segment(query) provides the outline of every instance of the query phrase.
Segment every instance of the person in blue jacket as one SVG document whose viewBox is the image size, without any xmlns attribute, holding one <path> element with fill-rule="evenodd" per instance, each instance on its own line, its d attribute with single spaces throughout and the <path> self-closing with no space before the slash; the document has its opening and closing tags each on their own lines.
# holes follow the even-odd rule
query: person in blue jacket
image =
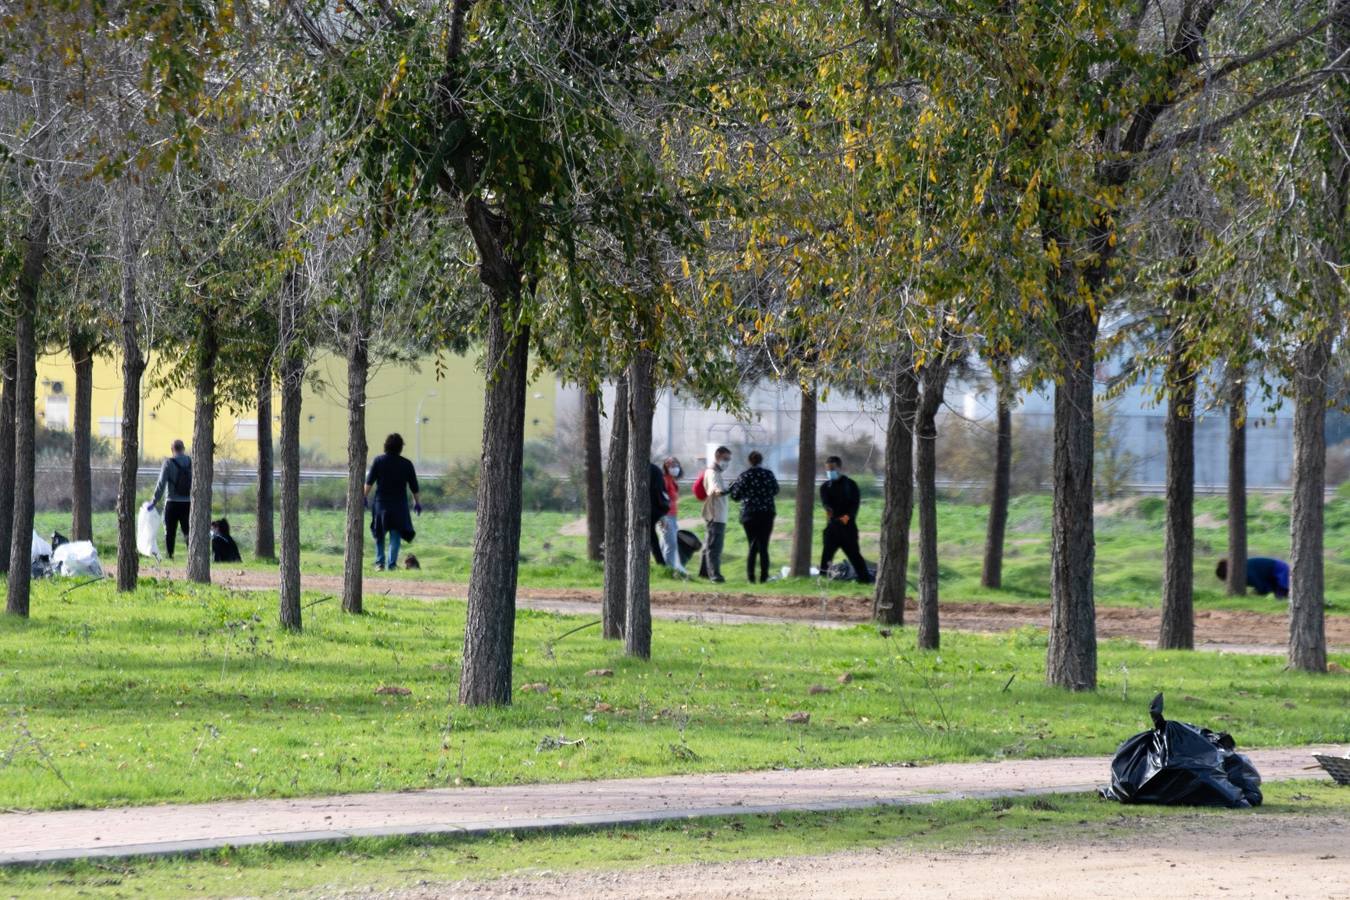
<svg viewBox="0 0 1350 900">
<path fill-rule="evenodd" d="M 1262 596 L 1273 593 L 1277 598 L 1287 599 L 1289 594 L 1289 565 L 1281 559 L 1261 557 L 1249 557 L 1246 566 L 1246 585 L 1257 594 Z M 1227 558 L 1218 560 L 1215 572 L 1220 581 L 1227 581 L 1229 567 Z"/>
<path fill-rule="evenodd" d="M 397 567 L 397 559 L 401 542 L 413 540 L 415 533 L 409 511 L 408 496 L 410 491 L 413 499 L 412 510 L 420 515 L 419 487 L 413 463 L 400 455 L 405 442 L 399 433 L 392 433 L 384 441 L 384 452 L 373 461 L 366 479 L 364 493 L 372 512 L 371 529 L 376 545 L 376 569 L 394 571 Z M 387 535 L 389 542 L 389 554 L 385 557 L 385 541 Z M 370 500 L 373 485 L 375 495 L 372 504 Z"/>
</svg>

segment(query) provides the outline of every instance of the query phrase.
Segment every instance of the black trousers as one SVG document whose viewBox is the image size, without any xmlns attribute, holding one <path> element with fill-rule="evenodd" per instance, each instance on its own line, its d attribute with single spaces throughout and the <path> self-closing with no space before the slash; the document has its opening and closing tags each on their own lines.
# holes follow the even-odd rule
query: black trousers
<svg viewBox="0 0 1350 900">
<path fill-rule="evenodd" d="M 173 559 L 176 531 L 176 526 L 181 525 L 184 540 L 186 544 L 188 537 L 190 503 L 182 501 L 166 501 L 164 518 L 166 555 L 169 559 Z"/>
<path fill-rule="evenodd" d="M 867 565 L 861 554 L 859 546 L 859 533 L 856 523 L 851 520 L 847 525 L 832 519 L 826 525 L 823 535 L 823 548 L 820 567 L 822 575 L 827 575 L 829 567 L 837 551 L 842 551 L 855 571 L 856 580 L 860 583 L 870 583 L 871 579 Z"/>
<path fill-rule="evenodd" d="M 768 549 L 776 514 L 769 512 L 762 513 L 754 513 L 742 521 L 749 548 L 747 558 L 747 576 L 751 584 L 755 582 L 756 561 L 759 560 L 760 582 L 768 581 L 769 563 Z"/>
</svg>

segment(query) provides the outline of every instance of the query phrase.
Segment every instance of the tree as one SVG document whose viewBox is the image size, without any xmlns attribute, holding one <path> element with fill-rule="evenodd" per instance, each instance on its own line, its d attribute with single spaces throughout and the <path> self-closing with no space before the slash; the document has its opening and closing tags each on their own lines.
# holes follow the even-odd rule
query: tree
<svg viewBox="0 0 1350 900">
<path fill-rule="evenodd" d="M 72 326 L 68 332 L 69 340 L 68 346 L 75 374 L 74 409 L 72 420 L 72 525 L 71 540 L 76 541 L 92 540 L 92 481 L 91 458 L 93 372 L 94 355 L 97 348 L 97 339 L 90 330 Z"/>
<path fill-rule="evenodd" d="M 14 471 L 15 445 L 15 400 L 17 364 L 16 354 L 12 342 L 8 342 L 0 361 L 0 377 L 3 381 L 3 387 L 0 391 L 0 474 Z M 7 573 L 9 569 L 9 547 L 12 539 L 13 521 L 14 481 L 8 477 L 0 477 L 0 571 Z"/>
<path fill-rule="evenodd" d="M 600 391 L 586 387 L 582 393 L 582 434 L 584 453 L 584 469 L 586 482 L 585 505 L 587 528 L 587 559 L 593 562 L 601 562 L 603 558 L 603 548 L 606 529 L 606 510 L 600 422 Z"/>
<path fill-rule="evenodd" d="M 602 633 L 606 639 L 622 639 L 626 615 L 627 593 L 628 538 L 631 533 L 628 527 L 628 476 L 629 392 L 627 374 L 616 382 L 614 403 L 610 415 L 610 440 L 607 461 L 605 492 L 605 517 L 604 566 L 602 609 Z"/>
<path fill-rule="evenodd" d="M 981 572 L 981 586 L 996 590 L 1002 587 L 1002 564 L 1007 521 L 1012 488 L 1011 479 L 1011 468 L 1013 452 L 1012 412 L 1015 396 L 1010 363 L 1006 357 L 994 362 L 996 405 L 994 468 L 990 490 L 990 504 L 986 532 L 986 540 Z"/>
<path fill-rule="evenodd" d="M 43 23 L 39 17 L 22 30 L 33 43 L 28 69 L 33 107 L 8 109 L 4 131 L 4 162 L 25 158 L 33 164 L 22 177 L 27 223 L 19 242 L 17 284 L 11 297 L 14 322 L 14 465 L 11 473 L 1 477 L 13 477 L 13 495 L 6 612 L 23 617 L 29 616 L 34 497 L 36 322 L 42 278 L 47 265 L 52 228 L 53 205 L 51 181 L 56 174 L 49 158 L 58 143 L 51 134 L 59 126 L 52 121 L 50 48 L 41 32 Z"/>
<path fill-rule="evenodd" d="M 473 333 L 481 340 L 486 378 L 483 444 L 459 699 L 470 706 L 510 702 L 525 400 L 530 346 L 545 347 L 549 336 L 533 324 L 549 311 L 548 277 L 562 271 L 579 286 L 588 280 L 576 235 L 608 236 L 629 260 L 639 257 L 635 228 L 655 221 L 646 211 L 670 206 L 671 197 L 641 143 L 631 116 L 646 105 L 627 102 L 654 83 L 633 77 L 675 46 L 666 37 L 695 13 L 663 18 L 658 4 L 601 4 L 582 7 L 542 0 L 489 5 L 459 0 L 449 4 L 411 3 L 398 10 L 387 4 L 378 19 L 346 14 L 339 4 L 289 8 L 294 21 L 327 71 L 358 73 L 370 90 L 354 93 L 345 115 L 363 117 L 361 139 L 352 143 L 360 171 L 411 185 L 421 206 L 461 220 L 477 255 L 476 274 L 486 293 Z M 379 111 L 374 124 L 363 121 L 373 94 Z"/>
<path fill-rule="evenodd" d="M 817 390 L 814 384 L 803 384 L 800 390 L 800 409 L 791 566 L 790 574 L 794 577 L 809 577 L 813 562 L 813 550 L 817 440 Z"/>
<path fill-rule="evenodd" d="M 258 560 L 271 561 L 276 559 L 274 524 L 274 466 L 272 428 L 273 373 L 271 360 L 267 358 L 258 368 L 256 398 L 257 444 L 258 448 L 257 467 L 258 474 L 255 507 L 256 531 L 255 536 L 254 555 Z"/>
<path fill-rule="evenodd" d="M 946 383 L 953 359 L 950 349 L 936 355 L 918 372 L 921 391 L 916 417 L 915 464 L 918 487 L 920 535 L 919 574 L 919 621 L 918 644 L 921 649 L 938 649 L 940 645 L 939 612 L 939 579 L 936 468 L 937 414 L 943 401 Z"/>
<path fill-rule="evenodd" d="M 890 395 L 885 454 L 884 506 L 881 533 L 881 548 L 873 606 L 873 618 L 881 624 L 904 625 L 904 605 L 907 593 L 910 546 L 909 534 L 914 502 L 914 450 L 916 422 L 919 412 L 920 382 L 910 359 L 906 357 L 895 367 Z"/>
<path fill-rule="evenodd" d="M 307 287 L 306 273 L 297 266 L 286 273 L 277 295 L 279 377 L 281 388 L 281 427 L 280 544 L 279 563 L 280 567 L 279 618 L 283 629 L 299 632 L 302 628 L 300 550 L 300 426 L 308 348 L 306 338 Z"/>
<path fill-rule="evenodd" d="M 626 654 L 643 659 L 651 658 L 652 629 L 649 584 L 651 558 L 652 512 L 649 496 L 654 388 L 653 384 L 654 354 L 650 351 L 638 351 L 628 368 L 627 500 L 626 504 L 627 542 L 625 586 L 626 592 L 624 637 Z"/>
<path fill-rule="evenodd" d="M 1226 586 L 1228 596 L 1243 596 L 1246 592 L 1247 528 L 1246 446 L 1247 386 L 1241 364 L 1230 363 L 1227 367 L 1226 387 L 1227 415 L 1227 550 L 1228 571 Z"/>
</svg>

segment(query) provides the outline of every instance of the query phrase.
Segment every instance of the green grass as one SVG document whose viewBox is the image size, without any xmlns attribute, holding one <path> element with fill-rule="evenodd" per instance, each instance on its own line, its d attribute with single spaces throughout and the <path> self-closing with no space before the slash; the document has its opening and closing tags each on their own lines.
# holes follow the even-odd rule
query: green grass
<svg viewBox="0 0 1350 900">
<path fill-rule="evenodd" d="M 397 890 L 425 884 L 583 870 L 615 870 L 689 863 L 710 863 L 880 848 L 923 849 L 1018 844 L 1057 839 L 1109 840 L 1166 822 L 1192 821 L 1205 824 L 1232 817 L 1350 814 L 1350 790 L 1315 781 L 1266 784 L 1266 804 L 1252 812 L 1156 807 L 1124 807 L 1086 795 L 1059 795 L 1001 801 L 964 801 L 903 808 L 882 808 L 832 813 L 792 813 L 674 822 L 642 827 L 496 835 L 484 838 L 363 839 L 336 844 L 228 849 L 193 858 L 67 864 L 0 871 L 0 890 L 7 894 L 52 897 L 193 895 L 226 896 Z"/>
<path fill-rule="evenodd" d="M 1166 690 L 1171 715 L 1233 732 L 1242 747 L 1350 740 L 1350 678 L 1286 672 L 1282 658 L 1149 651 L 1129 642 L 1107 641 L 1100 646 L 1100 691 L 1073 696 L 1043 685 L 1045 635 L 1031 629 L 1001 636 L 946 634 L 941 653 L 915 651 L 912 630 L 882 637 L 876 628 L 820 629 L 791 624 L 734 626 L 657 622 L 651 663 L 633 661 L 591 627 L 555 643 L 554 638 L 588 620 L 522 610 L 516 627 L 516 703 L 507 709 L 464 709 L 453 705 L 465 606 L 381 598 L 368 616 L 346 616 L 332 599 L 307 608 L 304 634 L 290 635 L 277 628 L 276 596 L 165 582 L 145 584 L 135 595 L 118 596 L 106 582 L 78 588 L 51 580 L 35 585 L 32 620 L 0 619 L 0 808 L 53 808 L 381 790 L 462 784 L 487 785 L 708 771 L 1111 753 L 1121 739 L 1143 728 L 1152 692 Z M 811 713 L 809 726 L 789 725 L 783 717 L 798 710 Z M 409 696 L 376 695 L 382 684 L 407 687 Z M 547 740 L 561 737 L 585 743 L 549 750 Z M 519 690 L 526 683 L 545 683 L 544 692 Z M 586 674 L 598 668 L 614 669 L 612 678 Z"/>
<path fill-rule="evenodd" d="M 992 591 L 979 586 L 987 507 L 950 501 L 940 504 L 940 566 L 943 599 L 1043 604 L 1049 595 L 1049 497 L 1038 495 L 1014 498 L 1010 511 L 1003 590 Z M 1160 605 L 1163 510 L 1162 498 L 1146 497 L 1109 505 L 1097 518 L 1096 599 L 1102 605 L 1152 607 Z M 539 588 L 600 588 L 601 568 L 585 559 L 585 534 L 563 534 L 563 527 L 576 523 L 579 515 L 545 512 L 525 513 L 522 538 L 520 585 Z M 411 548 L 423 565 L 421 572 L 399 572 L 389 578 L 468 582 L 475 517 L 469 512 L 427 512 L 416 521 L 420 536 Z M 1201 608 L 1279 611 L 1283 605 L 1271 597 L 1228 598 L 1212 569 L 1226 547 L 1225 507 L 1222 498 L 1201 498 L 1196 505 L 1196 605 Z M 1350 614 L 1350 497 L 1338 497 L 1326 506 L 1326 596 L 1329 614 Z M 303 515 L 302 550 L 305 573 L 338 575 L 342 572 L 343 513 L 314 510 Z M 1252 495 L 1249 507 L 1249 547 L 1252 554 L 1289 558 L 1288 497 Z M 822 589 L 814 580 L 795 580 L 752 586 L 744 580 L 744 539 L 736 523 L 731 524 L 724 567 L 728 590 L 767 594 L 813 594 Z M 879 498 L 873 489 L 860 512 L 864 554 L 875 562 L 881 513 Z M 779 504 L 777 536 L 770 553 L 775 567 L 783 565 L 789 557 L 792 504 L 790 498 Z M 103 559 L 114 558 L 115 523 L 110 513 L 95 517 L 95 530 Z M 240 545 L 247 553 L 252 543 L 252 515 L 227 509 Z M 67 514 L 41 513 L 37 528 L 44 536 L 70 526 Z M 658 577 L 654 583 L 661 590 L 708 590 L 707 581 L 684 582 Z M 833 595 L 866 595 L 867 589 L 851 583 L 832 582 L 823 588 Z M 685 508 L 697 517 L 697 507 L 686 501 Z M 247 568 L 269 568 L 249 562 Z M 817 528 L 824 525 L 817 510 Z"/>
</svg>

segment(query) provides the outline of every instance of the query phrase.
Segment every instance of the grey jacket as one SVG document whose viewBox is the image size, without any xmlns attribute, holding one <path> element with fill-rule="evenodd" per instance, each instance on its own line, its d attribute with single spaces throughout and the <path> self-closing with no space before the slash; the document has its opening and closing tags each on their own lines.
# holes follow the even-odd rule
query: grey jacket
<svg viewBox="0 0 1350 900">
<path fill-rule="evenodd" d="M 187 471 L 189 483 L 191 474 L 191 457 L 185 453 L 181 453 L 169 458 L 164 461 L 151 503 L 157 506 L 167 491 L 169 502 L 190 502 L 190 494 L 180 494 L 177 489 L 177 469 L 181 468 Z"/>
</svg>

